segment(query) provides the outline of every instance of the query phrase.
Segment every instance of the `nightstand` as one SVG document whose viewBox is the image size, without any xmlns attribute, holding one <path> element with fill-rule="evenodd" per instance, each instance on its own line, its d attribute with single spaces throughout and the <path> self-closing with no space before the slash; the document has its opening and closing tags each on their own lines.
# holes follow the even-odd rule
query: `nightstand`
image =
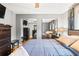
<svg viewBox="0 0 79 59">
<path fill-rule="evenodd" d="M 18 49 L 19 45 L 19 40 L 12 40 L 11 43 L 11 47 L 12 51 L 17 47 Z"/>
</svg>

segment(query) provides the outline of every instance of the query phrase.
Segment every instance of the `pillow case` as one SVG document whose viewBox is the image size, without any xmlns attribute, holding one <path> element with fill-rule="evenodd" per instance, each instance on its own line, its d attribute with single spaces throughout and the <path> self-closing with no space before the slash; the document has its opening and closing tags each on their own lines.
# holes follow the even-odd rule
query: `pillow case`
<svg viewBox="0 0 79 59">
<path fill-rule="evenodd" d="M 67 37 L 71 37 L 71 38 L 79 40 L 79 36 L 75 35 L 72 35 Z"/>
<path fill-rule="evenodd" d="M 70 46 L 72 48 L 79 52 L 79 40 L 77 41 Z"/>
<path fill-rule="evenodd" d="M 58 38 L 57 40 L 62 43 L 68 46 L 69 46 L 77 40 L 77 39 L 74 38 L 69 36 L 60 36 L 59 40 Z"/>
</svg>

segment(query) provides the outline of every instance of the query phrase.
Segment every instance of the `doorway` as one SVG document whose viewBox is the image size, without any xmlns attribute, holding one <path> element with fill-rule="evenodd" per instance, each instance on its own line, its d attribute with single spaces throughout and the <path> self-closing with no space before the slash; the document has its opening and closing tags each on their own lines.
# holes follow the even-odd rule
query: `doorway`
<svg viewBox="0 0 79 59">
<path fill-rule="evenodd" d="M 57 38 L 57 33 L 56 29 L 58 29 L 58 20 L 56 19 L 42 19 L 42 39 L 52 39 Z"/>
<path fill-rule="evenodd" d="M 22 19 L 21 24 L 21 37 L 23 37 L 27 39 L 37 39 L 37 19 L 31 18 L 29 19 Z"/>
</svg>

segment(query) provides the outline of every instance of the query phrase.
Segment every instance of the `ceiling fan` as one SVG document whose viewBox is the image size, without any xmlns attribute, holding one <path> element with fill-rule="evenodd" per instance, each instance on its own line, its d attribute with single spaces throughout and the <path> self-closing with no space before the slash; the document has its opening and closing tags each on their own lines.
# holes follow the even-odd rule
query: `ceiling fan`
<svg viewBox="0 0 79 59">
<path fill-rule="evenodd" d="M 35 8 L 39 8 L 39 3 L 35 3 Z"/>
</svg>

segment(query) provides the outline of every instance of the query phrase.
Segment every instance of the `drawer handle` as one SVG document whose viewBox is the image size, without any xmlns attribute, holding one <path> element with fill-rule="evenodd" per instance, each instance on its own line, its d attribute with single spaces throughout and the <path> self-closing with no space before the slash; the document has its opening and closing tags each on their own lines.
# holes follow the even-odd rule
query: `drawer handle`
<svg viewBox="0 0 79 59">
<path fill-rule="evenodd" d="M 8 53 L 10 53 L 9 51 Z"/>
<path fill-rule="evenodd" d="M 9 45 L 8 47 L 10 47 Z"/>
</svg>

